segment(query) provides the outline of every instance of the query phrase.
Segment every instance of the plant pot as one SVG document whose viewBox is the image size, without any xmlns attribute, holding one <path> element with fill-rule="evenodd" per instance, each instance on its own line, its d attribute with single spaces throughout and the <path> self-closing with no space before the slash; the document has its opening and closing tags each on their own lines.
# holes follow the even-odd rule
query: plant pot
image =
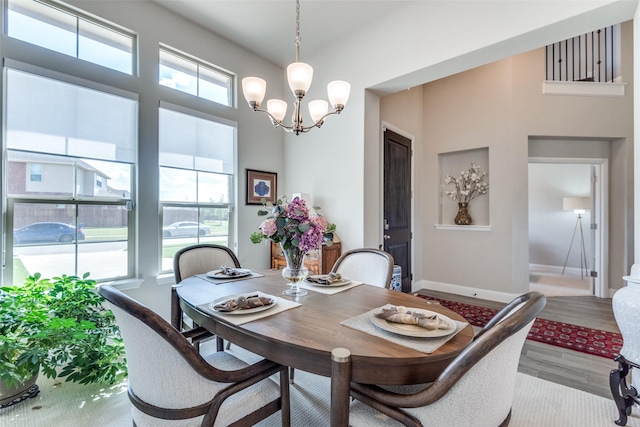
<svg viewBox="0 0 640 427">
<path fill-rule="evenodd" d="M 26 380 L 22 384 L 9 386 L 8 388 L 4 382 L 0 381 L 0 408 L 11 406 L 31 397 L 35 397 L 39 392 L 39 386 L 35 384 L 38 377 L 38 373 L 32 377 Z"/>
</svg>

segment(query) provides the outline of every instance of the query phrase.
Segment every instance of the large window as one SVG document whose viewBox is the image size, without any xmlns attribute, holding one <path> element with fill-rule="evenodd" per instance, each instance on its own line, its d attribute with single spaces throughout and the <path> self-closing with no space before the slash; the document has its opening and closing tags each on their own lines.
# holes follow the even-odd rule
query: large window
<svg viewBox="0 0 640 427">
<path fill-rule="evenodd" d="M 212 117 L 204 117 L 194 112 L 180 111 L 166 105 L 159 110 L 159 125 L 160 199 L 162 219 L 162 242 L 161 267 L 164 272 L 172 271 L 173 254 L 180 248 L 197 243 L 214 243 L 232 247 L 233 226 L 232 217 L 234 177 L 236 128 L 234 124 L 224 123 Z"/>
<path fill-rule="evenodd" d="M 6 150 L 4 174 L 7 200 L 7 259 L 4 283 L 19 283 L 24 277 L 38 272 L 48 277 L 89 272 L 94 280 L 106 280 L 134 276 L 133 182 L 137 140 L 137 100 L 130 94 L 106 92 L 46 77 L 16 68 L 5 68 L 5 132 Z"/>
<path fill-rule="evenodd" d="M 233 85 L 234 79 L 232 74 L 205 62 L 177 52 L 166 47 L 161 47 L 159 53 L 160 57 L 159 84 L 227 106 L 233 106 Z"/>
<path fill-rule="evenodd" d="M 89 17 L 55 2 L 44 0 L 8 0 L 6 32 L 8 36 L 61 53 L 129 74 L 136 74 L 135 63 L 136 39 L 135 35 L 112 24 Z"/>
</svg>

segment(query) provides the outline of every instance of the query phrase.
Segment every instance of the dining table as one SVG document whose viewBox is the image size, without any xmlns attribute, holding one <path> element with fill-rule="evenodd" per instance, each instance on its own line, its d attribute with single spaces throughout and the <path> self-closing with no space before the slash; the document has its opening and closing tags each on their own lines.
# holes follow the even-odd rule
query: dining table
<svg viewBox="0 0 640 427">
<path fill-rule="evenodd" d="M 305 282 L 303 286 L 308 292 L 304 296 L 289 297 L 282 292 L 290 287 L 278 270 L 260 270 L 245 277 L 221 279 L 205 274 L 196 275 L 183 280 L 175 287 L 181 310 L 198 324 L 217 336 L 263 357 L 289 367 L 328 377 L 339 372 L 349 377 L 340 379 L 342 386 L 331 389 L 331 426 L 348 426 L 349 382 L 385 385 L 406 385 L 432 382 L 457 355 L 474 339 L 473 327 L 460 315 L 440 305 L 412 295 L 355 281 L 343 286 L 314 285 Z M 381 326 L 372 314 L 393 306 L 422 310 L 442 316 L 450 322 L 455 331 L 445 335 L 441 333 L 409 333 Z M 220 313 L 214 309 L 215 305 L 242 295 L 258 295 L 271 297 L 276 303 L 265 309 Z M 337 355 L 348 355 L 349 366 L 347 370 L 336 371 L 334 360 Z"/>
</svg>

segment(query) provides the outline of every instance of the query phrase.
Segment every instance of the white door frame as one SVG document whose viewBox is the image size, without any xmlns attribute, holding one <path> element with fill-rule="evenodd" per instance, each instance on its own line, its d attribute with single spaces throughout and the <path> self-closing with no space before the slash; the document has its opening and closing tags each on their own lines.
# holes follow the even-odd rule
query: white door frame
<svg viewBox="0 0 640 427">
<path fill-rule="evenodd" d="M 597 224 L 594 231 L 591 223 L 588 231 L 593 237 L 592 247 L 594 252 L 594 264 L 592 270 L 597 272 L 598 276 L 591 279 L 595 297 L 610 298 L 609 283 L 608 277 L 609 271 L 608 234 L 609 223 L 608 214 L 609 197 L 608 192 L 608 159 L 602 158 L 567 158 L 545 157 L 529 157 L 528 162 L 539 164 L 558 164 L 562 163 L 581 164 L 587 164 L 593 166 L 595 171 L 596 182 L 591 185 L 595 190 L 595 198 L 592 193 L 594 210 L 591 215 L 592 224 Z"/>
</svg>

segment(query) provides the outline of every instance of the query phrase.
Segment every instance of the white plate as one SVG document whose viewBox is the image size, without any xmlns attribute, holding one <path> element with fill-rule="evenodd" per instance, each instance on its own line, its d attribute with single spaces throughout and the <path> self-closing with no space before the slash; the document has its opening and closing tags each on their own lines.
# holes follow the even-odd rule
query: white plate
<svg viewBox="0 0 640 427">
<path fill-rule="evenodd" d="M 412 325 L 390 322 L 384 319 L 376 317 L 374 313 L 371 314 L 370 319 L 373 324 L 386 331 L 405 336 L 427 338 L 442 337 L 452 334 L 456 329 L 456 325 L 453 320 L 441 314 L 423 309 L 407 307 L 407 310 L 418 313 L 423 313 L 428 316 L 435 315 L 447 322 L 450 326 L 446 329 L 442 329 L 430 330 L 417 325 Z"/>
<path fill-rule="evenodd" d="M 248 269 L 236 268 L 234 269 L 240 274 L 229 275 L 222 273 L 222 269 L 219 269 L 207 272 L 206 274 L 208 277 L 221 279 L 232 278 L 239 278 L 246 277 L 252 274 L 252 271 Z"/>
<path fill-rule="evenodd" d="M 351 283 L 351 280 L 344 278 L 343 280 L 329 284 L 326 285 L 305 280 L 305 283 L 312 286 L 325 287 L 338 287 L 347 285 Z M 324 276 L 326 275 L 322 275 L 320 276 Z M 310 276 L 313 277 L 315 276 Z"/>
<path fill-rule="evenodd" d="M 266 294 L 259 292 L 252 292 L 252 293 L 233 295 L 228 296 L 217 299 L 210 303 L 209 307 L 211 310 L 221 314 L 236 315 L 250 314 L 267 310 L 273 307 L 277 304 L 277 298 L 274 296 Z M 239 309 L 232 311 L 219 311 L 214 309 L 215 305 L 229 300 L 236 299 L 241 296 L 257 295 L 269 298 L 273 301 L 272 304 L 257 307 L 248 309 Z"/>
</svg>

